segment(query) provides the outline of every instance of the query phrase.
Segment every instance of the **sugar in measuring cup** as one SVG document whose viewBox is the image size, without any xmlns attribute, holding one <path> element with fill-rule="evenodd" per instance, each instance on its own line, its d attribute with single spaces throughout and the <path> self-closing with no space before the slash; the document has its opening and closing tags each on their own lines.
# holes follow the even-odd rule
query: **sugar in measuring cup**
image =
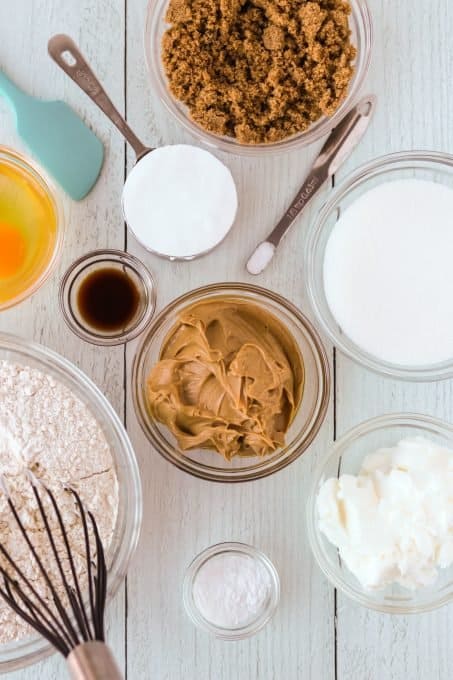
<svg viewBox="0 0 453 680">
<path fill-rule="evenodd" d="M 158 255 L 174 260 L 189 260 L 213 250 L 225 238 L 233 224 L 237 209 L 237 193 L 233 178 L 228 168 L 209 152 L 191 145 L 168 145 L 155 150 L 143 144 L 116 109 L 72 39 L 65 35 L 56 35 L 49 41 L 48 48 L 50 56 L 98 106 L 117 127 L 136 153 L 136 164 L 127 177 L 122 196 L 123 213 L 128 226 L 142 246 Z"/>
</svg>

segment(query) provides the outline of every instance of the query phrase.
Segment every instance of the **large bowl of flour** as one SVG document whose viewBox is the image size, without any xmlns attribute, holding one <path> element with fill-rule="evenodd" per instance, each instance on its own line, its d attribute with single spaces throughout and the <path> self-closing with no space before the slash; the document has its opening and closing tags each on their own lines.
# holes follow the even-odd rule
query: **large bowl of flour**
<svg viewBox="0 0 453 680">
<path fill-rule="evenodd" d="M 0 334 L 0 473 L 6 478 L 10 492 L 24 508 L 31 498 L 26 474 L 29 469 L 53 491 L 59 503 L 64 503 L 63 485 L 73 486 L 96 518 L 105 550 L 109 574 L 108 599 L 112 598 L 124 579 L 128 565 L 137 544 L 142 514 L 142 499 L 139 472 L 132 446 L 120 420 L 103 394 L 81 371 L 65 359 L 47 348 L 12 335 Z M 48 643 L 29 629 L 0 600 L 0 672 L 13 670 L 30 664 L 53 652 Z M 17 543 L 17 530 L 0 496 L 0 542 L 13 552 Z M 39 550 L 40 530 L 37 525 L 35 533 L 36 546 Z M 26 556 L 18 552 L 14 559 L 26 561 Z M 76 551 L 79 538 L 75 532 L 73 538 Z M 33 569 L 29 561 L 23 568 Z M 47 546 L 43 537 L 42 550 Z"/>
</svg>

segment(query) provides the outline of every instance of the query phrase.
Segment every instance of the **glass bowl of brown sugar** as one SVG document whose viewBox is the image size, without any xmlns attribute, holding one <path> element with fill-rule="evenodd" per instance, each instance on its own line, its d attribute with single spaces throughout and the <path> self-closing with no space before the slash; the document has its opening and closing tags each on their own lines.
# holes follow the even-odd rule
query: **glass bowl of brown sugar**
<svg viewBox="0 0 453 680">
<path fill-rule="evenodd" d="M 324 8 L 322 3 L 307 3 L 296 10 L 290 1 L 284 17 L 288 24 L 279 28 L 280 18 L 273 17 L 271 8 L 264 10 L 261 3 L 247 0 L 235 17 L 223 16 L 220 11 L 209 12 L 208 3 L 189 5 L 188 0 L 149 0 L 145 31 L 145 54 L 152 86 L 167 111 L 198 141 L 209 147 L 236 154 L 251 156 L 275 154 L 305 146 L 318 140 L 331 131 L 354 103 L 365 79 L 370 61 L 372 42 L 372 22 L 366 0 L 339 0 L 336 7 Z M 227 42 L 223 51 L 218 45 Z M 206 18 L 201 16 L 202 10 L 207 12 Z M 215 8 L 217 0 L 210 0 Z"/>
</svg>

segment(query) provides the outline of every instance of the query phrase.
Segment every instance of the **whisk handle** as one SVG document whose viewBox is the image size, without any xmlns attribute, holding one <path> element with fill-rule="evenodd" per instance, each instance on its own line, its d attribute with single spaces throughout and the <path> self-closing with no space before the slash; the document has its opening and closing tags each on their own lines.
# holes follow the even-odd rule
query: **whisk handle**
<svg viewBox="0 0 453 680">
<path fill-rule="evenodd" d="M 91 641 L 79 645 L 73 649 L 67 658 L 67 663 L 70 674 L 72 680 L 123 680 L 123 677 L 109 648 L 105 643 L 98 641 Z"/>
</svg>

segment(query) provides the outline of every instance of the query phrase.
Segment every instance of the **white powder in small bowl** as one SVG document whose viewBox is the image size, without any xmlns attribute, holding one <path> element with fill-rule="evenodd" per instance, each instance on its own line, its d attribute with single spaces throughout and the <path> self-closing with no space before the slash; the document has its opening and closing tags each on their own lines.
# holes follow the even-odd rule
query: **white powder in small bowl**
<svg viewBox="0 0 453 680">
<path fill-rule="evenodd" d="M 238 204 L 235 184 L 229 169 L 209 152 L 191 145 L 171 145 L 155 149 L 140 159 L 127 178 L 123 192 L 123 210 L 126 222 L 138 241 L 147 249 L 157 254 L 176 259 L 189 259 L 210 251 L 224 239 L 234 222 Z"/>
<path fill-rule="evenodd" d="M 193 596 L 195 604 L 202 616 L 213 625 L 221 628 L 230 629 L 245 626 L 253 621 L 261 614 L 267 603 L 272 586 L 269 574 L 263 565 L 258 561 L 250 556 L 237 553 L 220 553 L 207 560 L 200 568 L 196 576 L 193 586 Z"/>
</svg>

